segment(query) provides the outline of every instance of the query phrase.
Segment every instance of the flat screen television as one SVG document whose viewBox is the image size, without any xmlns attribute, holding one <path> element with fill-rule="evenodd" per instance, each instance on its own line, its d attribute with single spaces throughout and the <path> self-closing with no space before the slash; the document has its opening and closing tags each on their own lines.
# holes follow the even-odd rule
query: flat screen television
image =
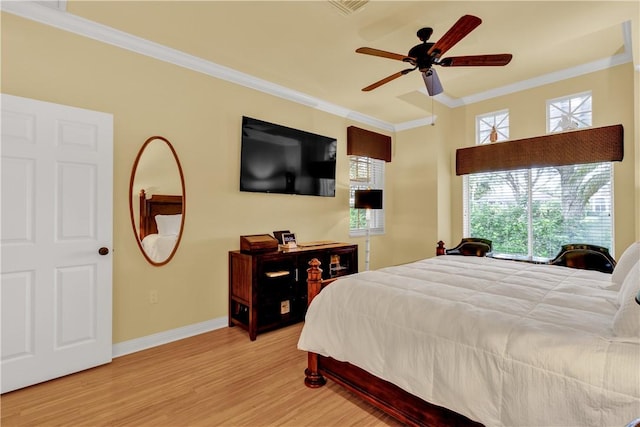
<svg viewBox="0 0 640 427">
<path fill-rule="evenodd" d="M 240 191 L 306 195 L 335 197 L 335 180 L 337 139 L 287 127 L 244 116 L 242 122 Z"/>
</svg>

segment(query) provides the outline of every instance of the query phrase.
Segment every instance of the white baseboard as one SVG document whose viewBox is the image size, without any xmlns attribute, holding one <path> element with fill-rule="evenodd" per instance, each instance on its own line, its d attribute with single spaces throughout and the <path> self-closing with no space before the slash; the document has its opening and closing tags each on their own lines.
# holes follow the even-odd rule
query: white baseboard
<svg viewBox="0 0 640 427">
<path fill-rule="evenodd" d="M 119 343 L 113 344 L 112 349 L 112 357 L 115 358 L 157 346 L 218 329 L 228 326 L 228 319 L 226 316 L 178 328 Z"/>
</svg>

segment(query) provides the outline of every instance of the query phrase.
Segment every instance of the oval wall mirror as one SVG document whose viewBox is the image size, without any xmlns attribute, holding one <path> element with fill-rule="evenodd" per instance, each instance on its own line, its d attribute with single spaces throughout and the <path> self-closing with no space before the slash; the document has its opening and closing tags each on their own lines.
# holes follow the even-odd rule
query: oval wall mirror
<svg viewBox="0 0 640 427">
<path fill-rule="evenodd" d="M 145 141 L 136 158 L 131 173 L 129 192 L 129 201 L 131 222 L 137 243 L 147 261 L 156 266 L 160 266 L 169 262 L 177 251 L 182 235 L 185 217 L 185 186 L 183 173 L 177 154 L 169 141 L 161 136 L 153 136 Z"/>
</svg>

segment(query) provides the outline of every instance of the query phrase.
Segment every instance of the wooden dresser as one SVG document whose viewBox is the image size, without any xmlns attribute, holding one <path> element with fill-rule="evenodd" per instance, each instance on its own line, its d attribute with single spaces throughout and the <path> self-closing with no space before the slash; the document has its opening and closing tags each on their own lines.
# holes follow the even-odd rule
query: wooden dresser
<svg viewBox="0 0 640 427">
<path fill-rule="evenodd" d="M 309 261 L 316 257 L 320 261 L 323 281 L 358 272 L 358 245 L 343 243 L 305 244 L 295 249 L 284 251 L 280 250 L 258 253 L 249 253 L 238 251 L 229 251 L 229 326 L 240 326 L 247 330 L 251 340 L 255 340 L 258 333 L 302 321 L 305 315 L 307 306 L 307 271 Z"/>
</svg>

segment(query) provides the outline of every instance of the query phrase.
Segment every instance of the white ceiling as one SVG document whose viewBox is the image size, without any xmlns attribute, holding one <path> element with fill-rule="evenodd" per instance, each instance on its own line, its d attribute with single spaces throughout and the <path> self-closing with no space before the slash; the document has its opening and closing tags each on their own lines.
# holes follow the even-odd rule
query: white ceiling
<svg viewBox="0 0 640 427">
<path fill-rule="evenodd" d="M 429 118 L 434 105 L 436 114 L 440 102 L 452 107 L 632 60 L 632 51 L 637 51 L 638 36 L 630 34 L 638 29 L 640 7 L 637 1 L 371 1 L 362 9 L 346 17 L 326 1 L 87 1 L 67 0 L 67 13 L 126 33 L 196 57 L 209 67 L 218 65 L 239 71 L 242 81 L 257 79 L 262 87 L 272 85 L 277 92 L 282 88 L 310 105 L 328 105 L 396 128 Z M 403 62 L 355 53 L 356 48 L 366 46 L 403 54 L 420 42 L 414 33 L 423 26 L 433 27 L 434 31 L 430 41 L 436 41 L 464 14 L 477 15 L 484 22 L 443 56 L 494 53 L 513 53 L 513 60 L 506 67 L 480 67 L 436 68 L 445 90 L 434 102 L 427 95 L 419 71 L 412 72 L 371 92 L 362 92 L 361 88 L 407 67 Z"/>
</svg>

